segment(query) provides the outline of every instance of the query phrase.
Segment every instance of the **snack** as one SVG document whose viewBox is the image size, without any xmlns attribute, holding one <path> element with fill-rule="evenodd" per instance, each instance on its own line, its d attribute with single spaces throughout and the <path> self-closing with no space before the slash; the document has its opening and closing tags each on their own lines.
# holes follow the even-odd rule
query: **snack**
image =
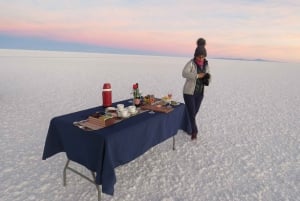
<svg viewBox="0 0 300 201">
<path fill-rule="evenodd" d="M 176 106 L 180 104 L 180 103 L 175 101 L 171 101 L 171 105 L 174 106 Z"/>
<path fill-rule="evenodd" d="M 153 104 L 155 101 L 155 99 L 154 95 L 146 95 L 144 98 L 144 103 L 147 104 Z"/>
<path fill-rule="evenodd" d="M 171 100 L 168 96 L 164 96 L 163 98 L 162 96 L 162 101 L 166 103 L 170 103 L 171 101 Z"/>
</svg>

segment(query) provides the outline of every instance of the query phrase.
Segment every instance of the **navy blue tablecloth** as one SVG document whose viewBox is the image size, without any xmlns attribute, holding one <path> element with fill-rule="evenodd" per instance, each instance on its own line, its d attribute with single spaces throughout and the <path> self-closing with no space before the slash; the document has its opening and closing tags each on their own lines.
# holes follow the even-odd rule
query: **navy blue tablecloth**
<svg viewBox="0 0 300 201">
<path fill-rule="evenodd" d="M 44 148 L 42 159 L 44 160 L 60 152 L 66 152 L 67 158 L 84 166 L 90 170 L 96 173 L 96 183 L 102 186 L 102 192 L 108 194 L 113 195 L 116 178 L 114 168 L 124 164 L 138 157 L 154 146 L 175 135 L 179 130 L 183 130 L 187 132 L 191 131 L 186 108 L 184 104 L 179 104 L 171 113 L 161 113 L 149 114 L 149 112 L 142 113 L 105 128 L 94 131 L 85 131 L 73 125 L 73 122 L 85 119 L 90 115 L 96 112 L 104 111 L 104 107 L 97 107 L 65 115 L 53 118 L 50 122 L 49 128 Z M 127 99 L 113 104 L 115 107 L 118 103 L 122 103 L 126 106 L 131 105 Z"/>
</svg>

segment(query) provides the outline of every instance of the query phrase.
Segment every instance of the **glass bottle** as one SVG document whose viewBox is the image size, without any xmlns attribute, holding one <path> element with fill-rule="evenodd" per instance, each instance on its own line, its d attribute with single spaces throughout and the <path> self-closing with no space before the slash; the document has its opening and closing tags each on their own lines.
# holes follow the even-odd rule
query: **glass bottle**
<svg viewBox="0 0 300 201">
<path fill-rule="evenodd" d="M 135 83 L 133 86 L 133 102 L 136 107 L 140 106 L 141 102 L 141 95 L 139 91 L 139 88 L 138 83 Z"/>
</svg>

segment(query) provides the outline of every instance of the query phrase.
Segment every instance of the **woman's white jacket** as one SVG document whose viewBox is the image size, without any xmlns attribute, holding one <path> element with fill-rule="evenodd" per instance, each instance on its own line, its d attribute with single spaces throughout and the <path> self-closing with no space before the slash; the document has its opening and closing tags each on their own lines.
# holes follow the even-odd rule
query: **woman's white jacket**
<svg viewBox="0 0 300 201">
<path fill-rule="evenodd" d="M 192 58 L 184 67 L 184 68 L 182 72 L 182 76 L 187 79 L 186 80 L 183 88 L 183 92 L 184 94 L 193 95 L 194 93 L 195 88 L 196 84 L 196 81 L 198 77 L 197 74 L 197 66 L 194 62 Z M 209 66 L 207 65 L 205 69 L 206 70 L 202 72 L 204 73 L 209 73 Z"/>
</svg>

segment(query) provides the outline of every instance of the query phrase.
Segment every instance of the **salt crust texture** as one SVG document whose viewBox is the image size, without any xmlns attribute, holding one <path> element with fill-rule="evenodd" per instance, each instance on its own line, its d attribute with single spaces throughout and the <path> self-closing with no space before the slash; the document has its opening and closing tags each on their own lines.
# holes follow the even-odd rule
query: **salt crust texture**
<svg viewBox="0 0 300 201">
<path fill-rule="evenodd" d="M 176 150 L 172 151 L 172 139 L 168 140 L 154 147 L 133 161 L 116 169 L 117 180 L 114 196 L 102 194 L 102 201 L 260 201 L 297 201 L 300 196 L 300 126 L 299 122 L 300 116 L 300 64 L 268 62 L 217 60 L 209 59 L 212 77 L 212 84 L 206 88 L 205 95 L 197 121 L 199 125 L 199 138 L 195 141 L 191 141 L 189 136 L 181 130 L 176 136 Z M 0 201 L 88 201 L 97 199 L 95 187 L 76 175 L 68 172 L 68 186 L 62 187 L 62 172 L 66 159 L 65 153 L 58 154 L 44 161 L 41 159 L 50 119 L 56 116 L 102 105 L 101 89 L 104 82 L 110 82 L 113 90 L 113 102 L 129 98 L 132 84 L 138 82 L 143 93 L 161 97 L 171 91 L 175 100 L 183 102 L 182 89 L 184 80 L 181 76 L 182 69 L 189 58 L 81 53 L 9 50 L 0 50 L 0 155 Z M 88 175 L 89 171 L 73 162 L 73 167 Z"/>
</svg>

